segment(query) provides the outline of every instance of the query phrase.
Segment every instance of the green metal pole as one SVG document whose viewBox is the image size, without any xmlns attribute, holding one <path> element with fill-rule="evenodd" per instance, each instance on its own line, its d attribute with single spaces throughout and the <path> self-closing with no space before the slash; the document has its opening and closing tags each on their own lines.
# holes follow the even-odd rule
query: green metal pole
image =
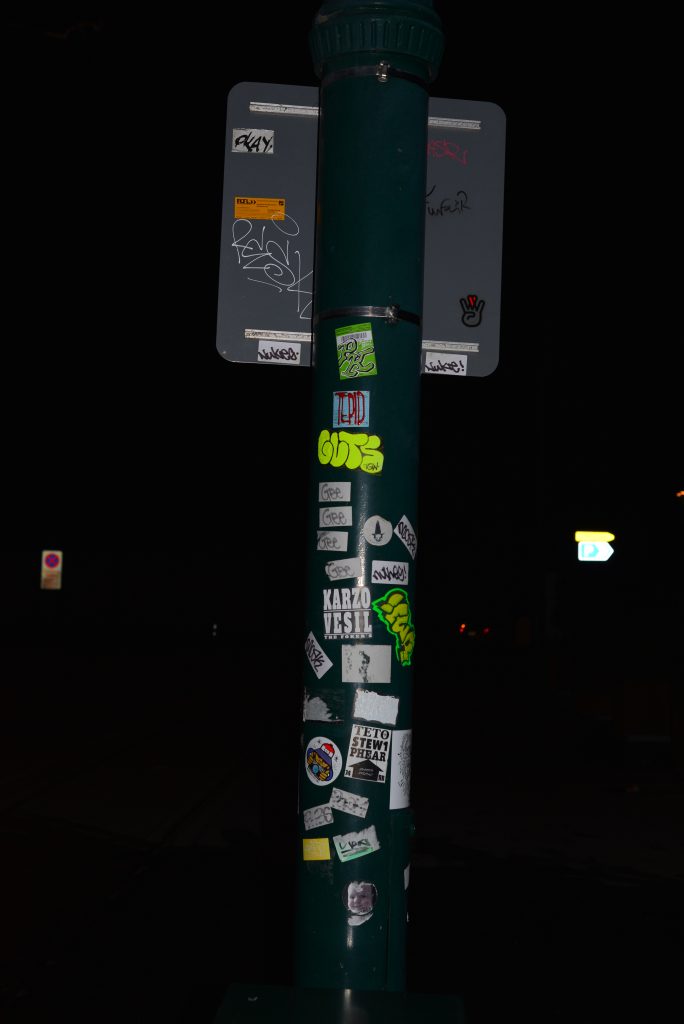
<svg viewBox="0 0 684 1024">
<path fill-rule="evenodd" d="M 439 20 L 430 0 L 332 0 L 319 8 L 310 39 L 316 73 L 321 77 L 315 274 L 312 424 L 302 742 L 299 789 L 299 860 L 295 966 L 298 987 L 401 991 L 405 988 L 406 906 L 412 824 L 409 802 L 412 690 L 416 645 L 415 589 L 421 333 L 428 98 L 428 86 L 436 74 L 444 45 Z"/>
</svg>

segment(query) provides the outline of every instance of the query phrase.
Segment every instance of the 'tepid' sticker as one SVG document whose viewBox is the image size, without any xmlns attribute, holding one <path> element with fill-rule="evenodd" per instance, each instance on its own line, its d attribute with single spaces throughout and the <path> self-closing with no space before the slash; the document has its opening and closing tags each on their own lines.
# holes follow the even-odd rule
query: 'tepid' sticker
<svg viewBox="0 0 684 1024">
<path fill-rule="evenodd" d="M 335 743 L 325 736 L 319 736 L 312 739 L 307 745 L 305 756 L 306 773 L 309 780 L 316 785 L 323 786 L 331 784 L 339 775 L 342 769 L 342 755 Z"/>
<path fill-rule="evenodd" d="M 377 375 L 377 368 L 371 322 L 338 328 L 335 330 L 339 375 L 341 380 L 353 380 L 358 378 Z"/>
</svg>

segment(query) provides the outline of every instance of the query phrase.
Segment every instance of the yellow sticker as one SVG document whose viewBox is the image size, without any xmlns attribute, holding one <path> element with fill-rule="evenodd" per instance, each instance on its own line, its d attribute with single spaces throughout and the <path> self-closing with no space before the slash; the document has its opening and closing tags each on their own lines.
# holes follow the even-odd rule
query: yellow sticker
<svg viewBox="0 0 684 1024">
<path fill-rule="evenodd" d="M 239 219 L 262 219 L 285 220 L 285 200 L 281 198 L 273 198 L 234 196 L 234 218 Z"/>
<path fill-rule="evenodd" d="M 303 847 L 303 857 L 304 861 L 330 860 L 330 854 L 329 839 L 325 837 L 302 839 Z"/>
</svg>

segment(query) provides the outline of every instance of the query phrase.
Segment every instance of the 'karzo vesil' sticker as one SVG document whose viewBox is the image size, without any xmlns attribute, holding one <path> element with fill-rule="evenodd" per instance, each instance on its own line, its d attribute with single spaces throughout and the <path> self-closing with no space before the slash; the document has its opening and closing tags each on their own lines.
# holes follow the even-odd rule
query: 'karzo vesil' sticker
<svg viewBox="0 0 684 1024">
<path fill-rule="evenodd" d="M 331 784 L 339 775 L 342 769 L 342 756 L 336 744 L 326 736 L 318 736 L 311 739 L 306 748 L 305 755 L 305 766 L 308 779 L 316 785 L 323 786 Z"/>
<path fill-rule="evenodd" d="M 323 589 L 323 604 L 324 638 L 329 639 L 361 639 L 372 636 L 372 625 L 370 615 L 370 590 L 366 587 L 340 587 Z"/>
</svg>

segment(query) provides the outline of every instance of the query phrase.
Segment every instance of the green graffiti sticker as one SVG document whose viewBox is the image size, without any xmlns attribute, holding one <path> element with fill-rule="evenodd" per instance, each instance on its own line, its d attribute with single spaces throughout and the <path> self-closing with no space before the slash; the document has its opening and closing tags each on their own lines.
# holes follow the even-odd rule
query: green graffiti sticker
<svg viewBox="0 0 684 1024">
<path fill-rule="evenodd" d="M 353 433 L 345 431 L 331 431 L 325 429 L 320 432 L 318 440 L 318 460 L 323 465 L 329 464 L 335 468 L 343 467 L 352 470 L 358 469 L 370 474 L 380 474 L 385 459 L 382 450 L 382 440 L 378 435 L 363 433 Z"/>
<path fill-rule="evenodd" d="M 368 322 L 335 329 L 339 375 L 341 380 L 353 380 L 358 378 L 377 375 L 377 368 L 372 331 L 372 325 Z"/>
<path fill-rule="evenodd" d="M 402 667 L 409 666 L 415 645 L 415 631 L 411 619 L 411 614 L 407 592 L 401 588 L 392 588 L 382 597 L 372 601 L 372 607 L 388 630 L 395 638 L 395 653 L 399 662 Z"/>
</svg>

